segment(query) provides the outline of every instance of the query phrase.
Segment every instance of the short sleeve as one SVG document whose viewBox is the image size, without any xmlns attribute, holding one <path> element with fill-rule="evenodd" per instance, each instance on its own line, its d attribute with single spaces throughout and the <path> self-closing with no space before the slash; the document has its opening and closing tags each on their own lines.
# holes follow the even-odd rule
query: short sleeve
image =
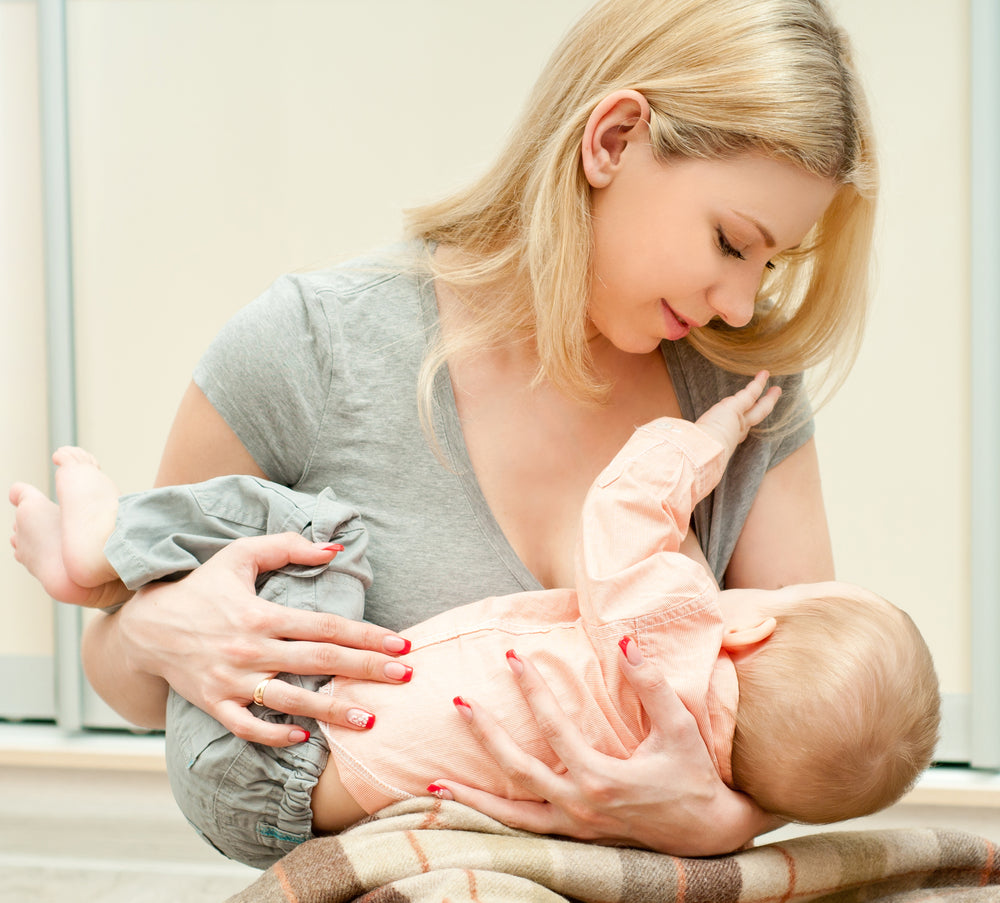
<svg viewBox="0 0 1000 903">
<path fill-rule="evenodd" d="M 770 436 L 767 446 L 769 451 L 767 462 L 767 469 L 773 468 L 813 437 L 815 430 L 812 408 L 805 388 L 802 373 L 775 379 L 774 381 L 782 387 L 782 397 L 775 412 L 778 418 L 778 427 Z M 766 429 L 764 435 L 769 435 Z"/>
<path fill-rule="evenodd" d="M 306 279 L 288 275 L 274 283 L 267 292 L 236 314 L 221 330 L 195 368 L 194 381 L 235 433 L 270 480 L 293 487 L 301 478 L 315 444 L 334 377 L 328 315 Z"/>
<path fill-rule="evenodd" d="M 805 444 L 815 434 L 812 412 L 802 376 L 798 374 L 773 378 L 771 382 L 782 387 L 782 395 L 775 409 L 761 429 L 755 429 L 737 449 L 716 489 L 696 507 L 693 519 L 693 526 L 706 559 L 720 586 L 724 586 L 724 575 L 748 514 L 767 472 Z M 745 386 L 750 378 L 722 370 L 710 363 L 686 342 L 663 343 L 663 351 L 684 419 L 695 420 L 715 403 Z"/>
</svg>

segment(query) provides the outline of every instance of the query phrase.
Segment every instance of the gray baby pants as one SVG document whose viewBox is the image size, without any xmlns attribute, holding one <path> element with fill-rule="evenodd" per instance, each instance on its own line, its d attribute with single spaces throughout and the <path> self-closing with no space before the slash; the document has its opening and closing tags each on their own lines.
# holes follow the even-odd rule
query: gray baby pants
<svg viewBox="0 0 1000 903">
<path fill-rule="evenodd" d="M 225 476 L 201 484 L 167 487 L 122 497 L 116 527 L 105 548 L 106 556 L 126 586 L 133 590 L 155 580 L 180 578 L 236 538 L 292 531 L 316 542 L 339 542 L 346 548 L 327 565 L 311 567 L 291 565 L 257 579 L 258 596 L 291 608 L 332 613 L 356 620 L 363 618 L 364 595 L 373 578 L 366 558 L 367 534 L 356 510 L 337 500 L 331 489 L 313 497 L 252 476 Z M 228 857 L 264 869 L 312 835 L 311 794 L 330 754 L 316 723 L 252 704 L 249 710 L 262 719 L 301 726 L 312 734 L 307 742 L 280 749 L 239 740 L 215 719 L 170 690 L 167 708 L 166 747 L 168 777 L 180 809 L 202 837 Z M 314 691 L 329 677 L 280 674 L 280 679 Z"/>
</svg>

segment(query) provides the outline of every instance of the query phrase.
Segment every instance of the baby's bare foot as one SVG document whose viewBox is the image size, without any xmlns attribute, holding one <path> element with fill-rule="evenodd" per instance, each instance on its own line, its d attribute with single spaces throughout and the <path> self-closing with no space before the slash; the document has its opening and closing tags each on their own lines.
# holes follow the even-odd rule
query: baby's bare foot
<svg viewBox="0 0 1000 903">
<path fill-rule="evenodd" d="M 113 580 L 117 580 L 117 576 L 104 555 L 104 546 L 114 528 L 117 515 L 119 490 L 113 481 L 101 471 L 96 458 L 84 449 L 66 446 L 59 449 L 52 456 L 57 468 L 55 479 L 60 515 L 62 560 L 68 576 L 82 587 L 96 587 Z"/>
<path fill-rule="evenodd" d="M 16 508 L 13 534 L 10 539 L 15 558 L 36 578 L 51 597 L 62 602 L 90 607 L 104 607 L 126 599 L 129 595 L 119 581 L 95 587 L 81 586 L 68 575 L 62 561 L 59 507 L 36 488 L 23 483 L 17 483 L 10 488 L 9 499 Z"/>
</svg>

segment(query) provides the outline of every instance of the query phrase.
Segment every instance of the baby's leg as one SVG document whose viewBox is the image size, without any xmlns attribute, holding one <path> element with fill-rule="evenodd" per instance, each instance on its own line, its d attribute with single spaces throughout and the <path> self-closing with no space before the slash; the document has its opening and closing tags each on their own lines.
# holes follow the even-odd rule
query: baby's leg
<svg viewBox="0 0 1000 903">
<path fill-rule="evenodd" d="M 80 470 L 81 495 L 96 499 L 98 494 L 85 492 L 81 486 L 89 478 L 85 467 L 96 467 L 96 463 L 86 464 L 86 453 L 62 449 L 53 457 L 57 464 L 70 464 L 68 472 L 57 474 L 57 490 L 62 501 L 65 490 L 67 507 L 62 509 L 34 487 L 21 483 L 12 486 L 8 497 L 16 509 L 14 528 L 11 541 L 16 559 L 37 579 L 52 598 L 65 603 L 91 607 L 106 607 L 125 600 L 130 595 L 104 560 L 107 571 L 102 568 L 100 561 L 94 562 L 94 546 L 99 559 L 103 561 L 104 520 L 94 505 L 93 514 L 97 521 L 89 520 L 77 503 L 75 471 Z M 112 513 L 117 508 L 117 491 L 111 483 L 114 494 L 111 499 Z M 67 537 L 72 550 L 67 561 Z"/>
<path fill-rule="evenodd" d="M 331 755 L 312 793 L 313 828 L 316 833 L 337 833 L 369 815 L 346 790 L 340 780 L 338 770 Z"/>
<path fill-rule="evenodd" d="M 266 707 L 277 700 L 282 682 L 314 693 L 331 679 L 323 674 L 299 676 L 281 673 L 263 691 L 263 705 L 252 704 L 249 709 L 254 716 L 312 734 L 305 742 L 286 747 L 268 747 L 241 741 L 202 711 L 171 691 L 167 708 L 166 753 L 168 775 L 175 798 L 188 820 L 225 855 L 263 869 L 313 834 L 339 830 L 368 814 L 344 791 L 323 734 L 314 721 Z M 225 477 L 189 488 L 190 503 L 174 505 L 174 526 L 180 521 L 187 536 L 221 536 L 227 542 L 237 528 L 256 534 L 292 530 L 317 543 L 339 542 L 344 548 L 331 563 L 313 567 L 289 566 L 267 576 L 258 586 L 258 595 L 293 609 L 324 612 L 358 620 L 363 616 L 365 589 L 371 584 L 371 570 L 366 558 L 367 534 L 355 509 L 337 500 L 331 489 L 312 496 L 251 477 Z M 121 500 L 121 514 L 112 543 L 135 522 L 149 522 L 156 512 L 149 511 L 150 494 L 144 492 L 133 502 L 128 495 Z M 233 500 L 240 500 L 241 514 L 235 518 Z"/>
<path fill-rule="evenodd" d="M 67 573 L 74 582 L 85 587 L 97 587 L 119 578 L 105 557 L 104 546 L 115 527 L 120 492 L 115 484 L 100 468 L 96 459 L 88 451 L 73 447 L 62 447 L 53 454 L 53 461 L 58 467 L 55 477 L 57 495 L 61 514 L 62 557 Z"/>
</svg>

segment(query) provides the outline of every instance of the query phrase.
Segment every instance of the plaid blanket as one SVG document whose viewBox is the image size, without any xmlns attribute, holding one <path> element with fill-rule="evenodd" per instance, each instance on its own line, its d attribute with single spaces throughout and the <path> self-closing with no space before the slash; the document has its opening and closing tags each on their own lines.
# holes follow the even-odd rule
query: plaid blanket
<svg viewBox="0 0 1000 903">
<path fill-rule="evenodd" d="M 604 847 L 515 831 L 457 803 L 418 798 L 395 804 L 337 836 L 316 838 L 284 857 L 228 903 L 436 903 L 470 901 L 481 903 L 556 903 L 561 900 L 588 903 L 778 903 L 811 900 L 846 903 L 850 901 L 980 903 L 1000 900 L 1000 860 L 993 842 L 963 832 L 929 829 L 874 830 L 819 833 L 712 859 L 685 859 L 629 848 Z"/>
</svg>

